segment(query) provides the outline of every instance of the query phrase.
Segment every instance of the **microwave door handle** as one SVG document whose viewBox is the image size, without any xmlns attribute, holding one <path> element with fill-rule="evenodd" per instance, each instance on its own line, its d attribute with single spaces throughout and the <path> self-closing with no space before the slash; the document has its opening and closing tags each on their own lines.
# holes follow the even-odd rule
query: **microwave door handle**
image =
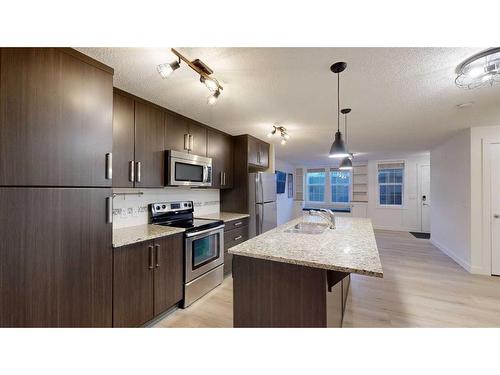
<svg viewBox="0 0 500 375">
<path fill-rule="evenodd" d="M 203 178 L 202 178 L 204 183 L 207 182 L 208 176 L 208 168 L 207 166 L 203 166 Z"/>
</svg>

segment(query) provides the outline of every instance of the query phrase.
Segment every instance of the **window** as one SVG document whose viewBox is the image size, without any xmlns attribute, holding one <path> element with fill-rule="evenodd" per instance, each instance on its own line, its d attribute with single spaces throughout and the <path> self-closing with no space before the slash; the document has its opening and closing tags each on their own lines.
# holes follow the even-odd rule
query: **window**
<svg viewBox="0 0 500 375">
<path fill-rule="evenodd" d="M 350 187 L 351 173 L 348 171 L 341 171 L 333 170 L 330 172 L 331 194 L 331 199 L 332 203 L 348 203 L 350 200 Z"/>
<path fill-rule="evenodd" d="M 398 206 L 403 206 L 403 189 L 404 167 L 404 163 L 385 163 L 378 165 L 378 174 L 379 196 L 379 205 Z"/>
<path fill-rule="evenodd" d="M 325 170 L 308 170 L 306 179 L 307 183 L 307 197 L 308 201 L 315 202 L 324 202 L 325 194 Z"/>
</svg>

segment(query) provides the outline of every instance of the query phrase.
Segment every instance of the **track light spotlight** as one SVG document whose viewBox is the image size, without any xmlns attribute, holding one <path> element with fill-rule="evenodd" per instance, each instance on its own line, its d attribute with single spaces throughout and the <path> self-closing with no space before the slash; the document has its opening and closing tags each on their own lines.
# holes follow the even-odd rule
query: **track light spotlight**
<svg viewBox="0 0 500 375">
<path fill-rule="evenodd" d="M 158 72 L 163 79 L 165 79 L 170 76 L 173 72 L 174 71 L 180 67 L 180 61 L 173 61 L 175 62 L 161 64 L 157 66 L 157 68 Z"/>
<path fill-rule="evenodd" d="M 210 105 L 215 105 L 217 102 L 220 95 L 220 91 L 218 90 L 216 90 L 213 94 L 208 97 L 207 102 Z"/>
<path fill-rule="evenodd" d="M 219 90 L 219 86 L 217 82 L 213 79 L 204 77 L 205 76 L 200 76 L 200 82 L 204 83 L 205 85 L 210 91 L 215 92 Z"/>
</svg>

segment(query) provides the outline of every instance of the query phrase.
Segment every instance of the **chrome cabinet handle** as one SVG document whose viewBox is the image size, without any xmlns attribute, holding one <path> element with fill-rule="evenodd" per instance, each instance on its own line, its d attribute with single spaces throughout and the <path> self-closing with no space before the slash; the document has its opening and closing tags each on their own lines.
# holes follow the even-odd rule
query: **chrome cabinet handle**
<svg viewBox="0 0 500 375">
<path fill-rule="evenodd" d="M 140 162 L 136 162 L 136 170 L 135 175 L 136 179 L 135 181 L 139 183 L 141 182 L 141 162 L 139 161 Z"/>
<path fill-rule="evenodd" d="M 236 237 L 235 236 L 234 241 L 237 241 L 241 239 L 242 237 L 242 235 L 240 235 Z"/>
<path fill-rule="evenodd" d="M 132 160 L 130 161 L 129 162 L 129 180 L 130 182 L 134 182 L 135 178 L 135 174 L 134 161 Z"/>
<path fill-rule="evenodd" d="M 500 219 L 500 214 L 494 214 L 494 218 L 496 219 Z"/>
<path fill-rule="evenodd" d="M 258 151 L 257 156 L 257 163 L 260 164 L 260 151 Z"/>
<path fill-rule="evenodd" d="M 189 151 L 192 151 L 194 146 L 194 136 L 190 134 L 189 135 Z"/>
<path fill-rule="evenodd" d="M 234 223 L 235 228 L 237 226 L 243 225 L 242 224 L 242 222 L 236 222 L 238 223 Z"/>
<path fill-rule="evenodd" d="M 184 134 L 184 150 L 188 150 L 188 141 L 187 141 L 189 134 Z"/>
<path fill-rule="evenodd" d="M 151 245 L 148 246 L 149 252 L 149 267 L 148 267 L 151 271 L 154 267 L 153 252 L 153 246 Z"/>
<path fill-rule="evenodd" d="M 220 184 L 221 186 L 224 185 L 223 178 L 223 172 L 221 172 L 220 177 Z"/>
<path fill-rule="evenodd" d="M 155 245 L 156 255 L 155 253 L 156 261 L 156 266 L 157 268 L 160 267 L 159 258 L 159 253 L 160 245 L 158 244 Z"/>
<path fill-rule="evenodd" d="M 113 220 L 113 212 L 112 197 L 106 197 L 106 223 L 111 224 L 112 224 Z"/>
<path fill-rule="evenodd" d="M 105 158 L 105 179 L 111 180 L 112 178 L 112 153 L 106 153 Z"/>
<path fill-rule="evenodd" d="M 223 182 L 224 187 L 226 184 L 226 174 L 227 173 L 223 172 L 223 177 L 224 175 Z"/>
</svg>

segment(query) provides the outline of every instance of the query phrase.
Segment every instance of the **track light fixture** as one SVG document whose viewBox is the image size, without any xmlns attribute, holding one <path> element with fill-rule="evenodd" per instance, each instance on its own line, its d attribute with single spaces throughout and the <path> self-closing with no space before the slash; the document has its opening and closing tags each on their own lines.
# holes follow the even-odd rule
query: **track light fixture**
<svg viewBox="0 0 500 375">
<path fill-rule="evenodd" d="M 271 138 L 279 132 L 279 134 L 281 137 L 281 145 L 285 145 L 290 137 L 290 136 L 287 132 L 286 128 L 282 126 L 274 125 L 273 126 L 273 130 L 267 134 L 267 137 Z"/>
<path fill-rule="evenodd" d="M 210 75 L 213 74 L 213 70 L 200 60 L 196 59 L 191 61 L 173 48 L 170 50 L 178 57 L 178 61 L 158 65 L 157 70 L 161 77 L 165 79 L 171 75 L 176 70 L 180 67 L 181 60 L 185 62 L 189 67 L 200 75 L 200 80 L 213 94 L 208 97 L 207 102 L 208 104 L 213 105 L 216 103 L 223 89 L 219 82 L 216 78 Z"/>
</svg>

